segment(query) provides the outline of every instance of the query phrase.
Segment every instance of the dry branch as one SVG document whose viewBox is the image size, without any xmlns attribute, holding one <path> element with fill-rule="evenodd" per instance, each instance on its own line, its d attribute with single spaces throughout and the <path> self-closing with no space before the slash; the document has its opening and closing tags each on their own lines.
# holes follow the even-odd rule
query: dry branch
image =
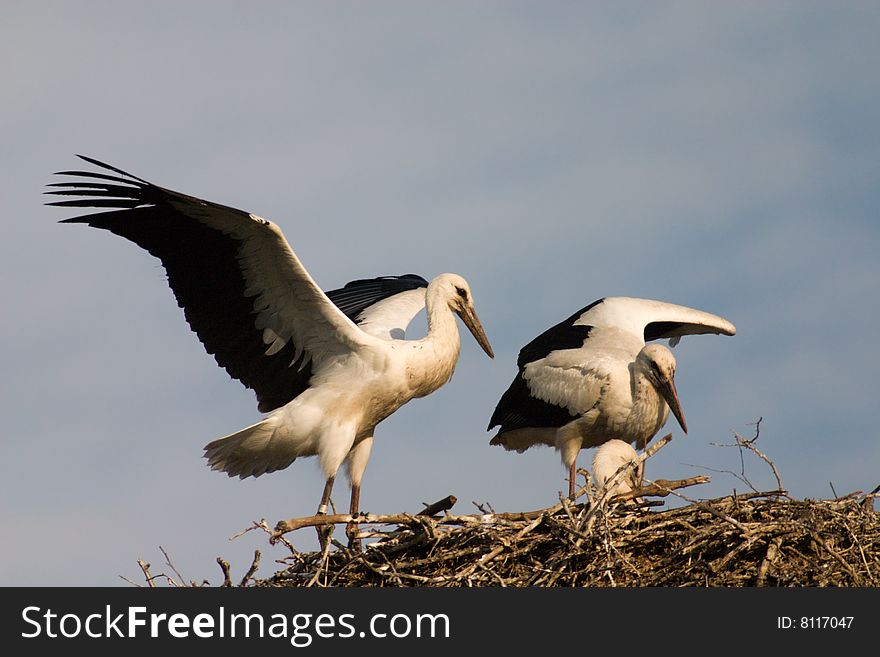
<svg viewBox="0 0 880 657">
<path fill-rule="evenodd" d="M 137 562 L 143 573 L 147 583 L 149 587 L 155 587 L 154 576 L 151 575 L 150 570 L 150 564 L 141 559 L 138 559 Z"/>
<path fill-rule="evenodd" d="M 672 480 L 659 479 L 647 485 L 642 486 L 635 490 L 612 498 L 613 501 L 624 501 L 648 496 L 659 497 L 667 497 L 672 491 L 687 487 L 709 483 L 711 481 L 709 477 L 704 475 L 699 475 L 688 479 Z"/>
<path fill-rule="evenodd" d="M 457 501 L 457 498 L 453 495 L 449 495 L 449 496 L 431 504 L 426 504 L 424 509 L 417 514 L 419 516 L 433 516 L 444 511 L 451 509 Z"/>
<path fill-rule="evenodd" d="M 224 576 L 223 587 L 230 587 L 232 586 L 230 570 L 230 564 L 225 560 L 221 557 L 217 557 L 216 561 L 220 566 Z"/>
<path fill-rule="evenodd" d="M 261 554 L 260 550 L 255 550 L 254 558 L 250 567 L 246 573 L 243 577 L 239 584 L 240 587 L 246 586 L 248 581 L 250 580 L 259 567 L 261 559 Z"/>
</svg>

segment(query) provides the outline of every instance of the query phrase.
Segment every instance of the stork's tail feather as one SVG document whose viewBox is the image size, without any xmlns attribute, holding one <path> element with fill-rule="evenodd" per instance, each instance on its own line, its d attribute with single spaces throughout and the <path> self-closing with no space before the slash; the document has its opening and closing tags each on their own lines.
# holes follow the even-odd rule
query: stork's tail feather
<svg viewBox="0 0 880 657">
<path fill-rule="evenodd" d="M 501 431 L 494 437 L 490 441 L 490 445 L 499 445 L 510 451 L 515 451 L 521 454 L 531 447 L 542 444 L 555 447 L 556 428 L 550 427 L 527 427 L 505 431 Z"/>
<path fill-rule="evenodd" d="M 286 468 L 295 460 L 297 455 L 286 441 L 274 440 L 277 425 L 275 419 L 271 416 L 264 420 L 228 436 L 216 440 L 204 446 L 204 454 L 212 470 L 225 471 L 230 477 L 237 476 L 242 479 L 250 476 L 255 477 Z"/>
</svg>

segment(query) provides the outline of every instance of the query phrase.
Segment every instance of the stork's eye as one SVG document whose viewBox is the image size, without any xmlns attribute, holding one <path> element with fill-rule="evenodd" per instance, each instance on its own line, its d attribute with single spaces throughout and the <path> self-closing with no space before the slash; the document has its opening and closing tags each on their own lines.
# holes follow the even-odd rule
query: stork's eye
<svg viewBox="0 0 880 657">
<path fill-rule="evenodd" d="M 463 288 L 457 287 L 456 288 L 456 293 L 461 297 L 465 299 L 467 298 L 467 292 Z"/>
</svg>

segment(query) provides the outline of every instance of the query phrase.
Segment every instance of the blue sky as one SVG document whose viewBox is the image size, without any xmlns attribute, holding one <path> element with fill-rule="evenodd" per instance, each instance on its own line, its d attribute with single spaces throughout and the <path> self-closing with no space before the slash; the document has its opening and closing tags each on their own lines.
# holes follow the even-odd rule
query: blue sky
<svg viewBox="0 0 880 657">
<path fill-rule="evenodd" d="M 689 494 L 709 498 L 745 485 L 721 470 L 740 470 L 732 435 L 750 436 L 762 417 L 760 444 L 796 497 L 827 497 L 880 484 L 880 445 L 876 430 L 880 174 L 880 6 L 875 3 L 585 3 L 561 2 L 117 3 L 5 3 L 0 11 L 0 111 L 5 237 L 0 243 L 0 414 L 2 421 L 0 503 L 0 585 L 121 584 L 119 574 L 138 581 L 137 558 L 162 564 L 161 544 L 187 579 L 219 581 L 215 557 L 222 554 L 240 577 L 256 547 L 264 550 L 262 576 L 285 554 L 254 533 L 227 540 L 255 520 L 275 521 L 314 512 L 323 484 L 314 459 L 257 480 L 238 481 L 210 471 L 201 456 L 204 443 L 258 420 L 253 395 L 216 366 L 184 323 L 157 260 L 116 236 L 56 222 L 69 214 L 43 205 L 41 194 L 53 171 L 79 167 L 73 153 L 88 154 L 168 187 L 255 212 L 278 223 L 310 272 L 327 289 L 359 277 L 414 272 L 429 277 L 450 270 L 467 277 L 497 357 L 490 362 L 466 333 L 454 380 L 427 399 L 415 400 L 381 425 L 364 482 L 361 508 L 374 512 L 418 511 L 422 504 L 455 493 L 461 513 L 484 501 L 498 510 L 523 510 L 552 505 L 567 485 L 557 455 L 547 448 L 520 455 L 488 446 L 487 420 L 514 373 L 517 350 L 537 334 L 598 297 L 617 294 L 661 299 L 721 314 L 738 326 L 736 337 L 694 336 L 676 346 L 678 387 L 690 435 L 669 424 L 676 439 L 648 463 L 648 477 L 677 478 L 708 472 L 714 482 Z M 759 489 L 775 483 L 763 462 L 746 459 L 746 473 Z M 314 547 L 312 533 L 295 539 L 302 549 Z M 347 493 L 340 485 L 334 501 L 345 507 Z"/>
</svg>

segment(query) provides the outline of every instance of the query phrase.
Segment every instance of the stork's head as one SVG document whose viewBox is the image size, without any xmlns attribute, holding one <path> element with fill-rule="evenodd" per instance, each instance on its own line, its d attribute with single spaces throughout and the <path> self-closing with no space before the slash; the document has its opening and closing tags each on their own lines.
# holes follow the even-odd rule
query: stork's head
<svg viewBox="0 0 880 657">
<path fill-rule="evenodd" d="M 468 328 L 480 346 L 490 358 L 494 358 L 494 352 L 474 308 L 472 295 L 468 284 L 463 277 L 456 274 L 446 273 L 436 277 L 430 284 L 428 288 L 434 288 L 441 299 L 446 302 L 451 310 L 457 314 Z"/>
<path fill-rule="evenodd" d="M 592 463 L 592 477 L 595 484 L 600 491 L 610 491 L 610 495 L 619 495 L 629 492 L 642 485 L 644 464 L 633 465 L 619 474 L 614 482 L 612 482 L 621 467 L 637 460 L 638 454 L 630 444 L 618 439 L 613 439 L 604 443 L 596 449 Z"/>
<path fill-rule="evenodd" d="M 648 344 L 640 352 L 636 361 L 639 368 L 649 381 L 665 400 L 684 432 L 687 433 L 687 427 L 680 404 L 674 380 L 676 361 L 671 351 L 665 346 L 658 344 Z"/>
</svg>

